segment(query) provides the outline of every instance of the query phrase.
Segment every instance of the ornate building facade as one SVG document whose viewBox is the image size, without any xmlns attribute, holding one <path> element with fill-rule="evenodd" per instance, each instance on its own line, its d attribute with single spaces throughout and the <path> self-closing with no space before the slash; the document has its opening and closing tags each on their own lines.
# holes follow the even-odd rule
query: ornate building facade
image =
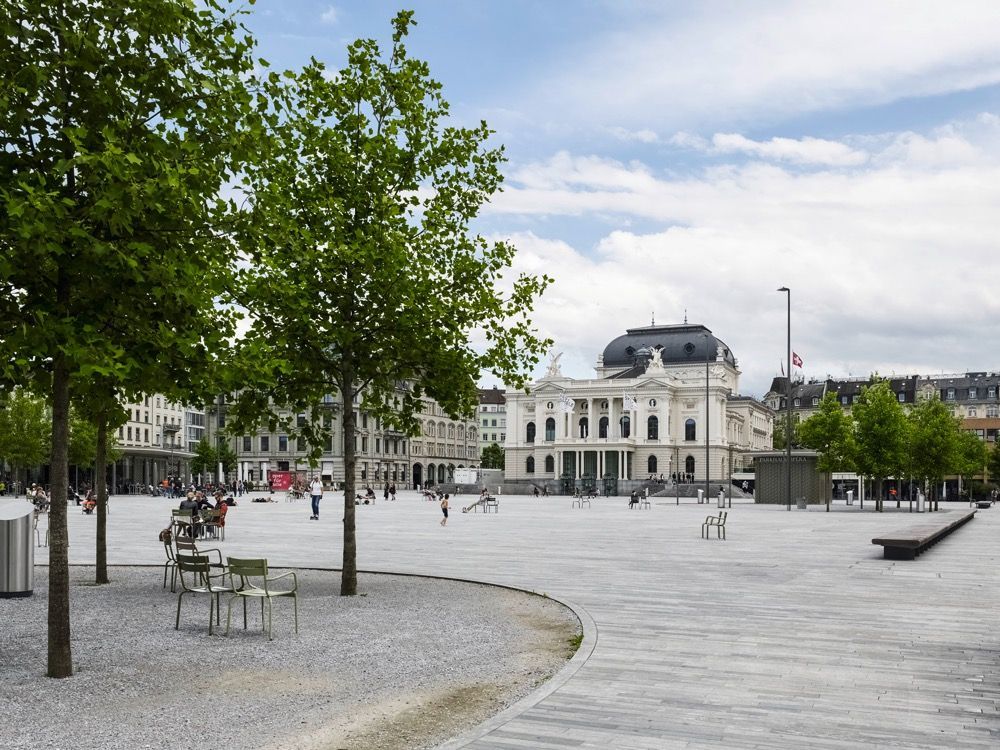
<svg viewBox="0 0 1000 750">
<path fill-rule="evenodd" d="M 554 480 L 588 486 L 615 484 L 674 474 L 691 475 L 696 482 L 721 480 L 750 463 L 749 452 L 770 449 L 774 411 L 754 398 L 737 396 L 740 371 L 731 349 L 703 325 L 684 325 L 636 327 L 609 343 L 598 358 L 593 379 L 575 379 L 562 376 L 556 355 L 546 375 L 525 391 L 507 389 L 507 439 L 505 445 L 505 480 L 538 484 Z"/>
</svg>

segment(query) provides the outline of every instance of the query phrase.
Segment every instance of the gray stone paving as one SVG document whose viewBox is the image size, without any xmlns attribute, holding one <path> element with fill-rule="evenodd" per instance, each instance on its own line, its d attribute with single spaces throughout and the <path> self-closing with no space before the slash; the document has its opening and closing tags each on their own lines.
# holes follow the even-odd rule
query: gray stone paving
<svg viewBox="0 0 1000 750">
<path fill-rule="evenodd" d="M 452 514 L 448 527 L 440 527 L 438 506 L 405 492 L 397 502 L 358 507 L 360 568 L 458 577 L 522 587 L 570 601 L 594 621 L 580 649 L 590 657 L 546 696 L 447 745 L 492 750 L 520 748 L 617 748 L 624 750 L 676 748 L 1000 748 L 1000 547 L 1000 508 L 980 511 L 976 519 L 914 561 L 886 561 L 870 539 L 923 519 L 914 514 L 804 511 L 734 503 L 728 524 L 729 542 L 700 539 L 699 525 L 711 507 L 657 500 L 651 510 L 626 510 L 626 498 L 595 500 L 592 508 L 571 508 L 569 498 L 502 497 L 499 514 Z M 241 504 L 230 512 L 224 553 L 268 556 L 273 565 L 339 567 L 341 549 L 340 500 L 326 496 L 318 523 L 308 520 L 308 503 Z M 166 522 L 171 500 L 115 497 L 109 524 L 112 563 L 158 563 L 163 552 L 155 534 Z M 70 510 L 72 562 L 92 562 L 94 519 Z"/>
</svg>

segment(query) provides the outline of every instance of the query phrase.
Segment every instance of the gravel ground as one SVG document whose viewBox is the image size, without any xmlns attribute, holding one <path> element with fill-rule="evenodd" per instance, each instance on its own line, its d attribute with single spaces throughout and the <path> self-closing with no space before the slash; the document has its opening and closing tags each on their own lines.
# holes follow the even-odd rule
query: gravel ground
<svg viewBox="0 0 1000 750">
<path fill-rule="evenodd" d="M 239 747 L 272 750 L 280 748 L 374 750 L 427 748 L 455 736 L 520 699 L 561 667 L 572 651 L 569 641 L 581 631 L 573 613 L 545 598 L 488 586 L 401 576 L 359 575 L 359 596 L 339 597 L 339 572 L 299 571 L 299 635 L 294 634 L 291 599 L 275 601 L 274 640 L 269 643 L 251 606 L 249 631 L 235 613 L 231 636 L 207 635 L 208 598 L 185 596 L 179 632 L 173 629 L 177 597 L 162 588 L 162 568 L 112 568 L 110 586 L 93 586 L 93 568 L 71 568 L 74 677 L 62 681 L 45 678 L 47 568 L 37 567 L 34 597 L 0 600 L 0 697 L 3 706 L 0 745 L 7 750 L 32 748 L 98 749 Z"/>
</svg>

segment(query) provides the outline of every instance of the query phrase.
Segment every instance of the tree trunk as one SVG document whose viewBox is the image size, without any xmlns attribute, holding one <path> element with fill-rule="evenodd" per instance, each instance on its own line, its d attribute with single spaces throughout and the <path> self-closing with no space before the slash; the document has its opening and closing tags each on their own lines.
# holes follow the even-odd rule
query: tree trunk
<svg viewBox="0 0 1000 750">
<path fill-rule="evenodd" d="M 352 596 L 357 594 L 357 561 L 355 515 L 356 420 L 353 405 L 353 372 L 351 368 L 345 367 L 340 385 L 344 410 L 343 417 L 343 436 L 345 472 L 343 534 L 343 552 L 341 596 Z"/>
<path fill-rule="evenodd" d="M 102 411 L 97 421 L 97 440 L 95 460 L 95 490 L 97 494 L 96 561 L 96 584 L 109 584 L 107 565 L 107 503 L 108 499 L 106 473 L 107 451 L 107 414 Z"/>
<path fill-rule="evenodd" d="M 60 352 L 55 356 L 52 383 L 52 436 L 50 462 L 51 500 L 49 523 L 50 537 L 49 561 L 48 626 L 48 661 L 47 676 L 55 678 L 70 677 L 73 673 L 70 637 L 70 611 L 68 561 L 67 502 L 68 478 L 69 404 L 69 372 L 64 355 Z"/>
</svg>

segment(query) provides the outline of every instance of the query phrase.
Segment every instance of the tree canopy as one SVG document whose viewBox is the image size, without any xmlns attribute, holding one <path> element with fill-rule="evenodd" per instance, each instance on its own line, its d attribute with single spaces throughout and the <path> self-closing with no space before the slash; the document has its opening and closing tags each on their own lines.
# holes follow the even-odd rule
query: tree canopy
<svg viewBox="0 0 1000 750">
<path fill-rule="evenodd" d="M 316 60 L 299 72 L 271 73 L 263 94 L 272 105 L 260 160 L 246 171 L 247 210 L 239 233 L 240 247 L 250 263 L 235 299 L 252 315 L 253 324 L 241 347 L 258 372 L 244 373 L 233 389 L 242 388 L 232 411 L 235 429 L 246 429 L 264 416 L 275 420 L 278 405 L 311 415 L 311 424 L 297 428 L 318 454 L 328 432 L 318 418 L 335 409 L 344 435 L 346 477 L 342 594 L 356 593 L 354 499 L 356 408 L 364 408 L 384 424 L 414 435 L 424 395 L 432 397 L 450 416 L 472 414 L 478 400 L 476 381 L 484 368 L 517 387 L 549 344 L 536 335 L 529 314 L 549 279 L 510 273 L 516 249 L 508 242 L 490 242 L 472 231 L 472 221 L 501 184 L 502 149 L 487 145 L 491 132 L 485 123 L 465 128 L 448 122 L 449 108 L 426 63 L 409 57 L 404 41 L 414 23 L 410 11 L 395 16 L 391 47 L 385 54 L 376 40 L 358 40 L 349 46 L 347 67 L 334 74 Z"/>
<path fill-rule="evenodd" d="M 844 411 L 835 393 L 831 391 L 826 393 L 819 403 L 819 410 L 798 426 L 798 435 L 803 445 L 819 452 L 818 469 L 825 472 L 837 472 L 850 471 L 854 464 L 856 444 L 852 419 Z"/>
<path fill-rule="evenodd" d="M 496 443 L 493 443 L 482 449 L 481 464 L 482 468 L 497 469 L 503 469 L 505 465 L 505 456 L 503 448 Z"/>
<path fill-rule="evenodd" d="M 67 2 L 25 0 L 0 6 L 0 162 L 0 194 L 7 209 L 0 216 L 0 343 L 6 356 L 0 360 L 0 381 L 30 386 L 45 394 L 52 410 L 51 483 L 54 496 L 66 496 L 70 396 L 94 388 L 94 377 L 107 379 L 102 398 L 167 389 L 173 375 L 190 390 L 210 390 L 209 370 L 234 329 L 232 312 L 215 304 L 234 264 L 236 250 L 220 231 L 231 205 L 219 197 L 248 152 L 251 112 L 246 80 L 253 69 L 252 44 L 225 0 L 160 0 Z M 49 676 L 71 675 L 65 506 L 55 503 L 50 519 Z"/>
</svg>

